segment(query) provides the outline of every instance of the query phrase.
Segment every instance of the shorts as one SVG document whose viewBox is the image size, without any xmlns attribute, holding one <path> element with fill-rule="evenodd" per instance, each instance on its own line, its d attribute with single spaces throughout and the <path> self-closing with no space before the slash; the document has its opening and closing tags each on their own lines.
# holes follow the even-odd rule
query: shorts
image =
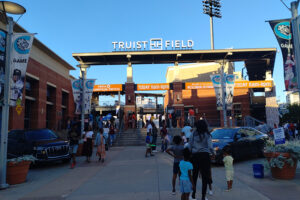
<svg viewBox="0 0 300 200">
<path fill-rule="evenodd" d="M 70 145 L 70 153 L 72 154 L 76 154 L 78 149 L 78 144 L 74 144 L 76 145 Z"/>
<path fill-rule="evenodd" d="M 226 180 L 229 181 L 233 180 L 234 172 L 233 170 L 225 170 L 226 172 Z"/>
<path fill-rule="evenodd" d="M 148 149 L 151 148 L 151 144 L 146 144 L 146 148 Z"/>
<path fill-rule="evenodd" d="M 173 174 L 178 174 L 179 172 L 179 162 L 174 162 L 173 165 Z"/>
<path fill-rule="evenodd" d="M 180 180 L 180 192 L 183 193 L 190 193 L 192 190 L 192 185 L 190 181 L 191 180 Z"/>
</svg>

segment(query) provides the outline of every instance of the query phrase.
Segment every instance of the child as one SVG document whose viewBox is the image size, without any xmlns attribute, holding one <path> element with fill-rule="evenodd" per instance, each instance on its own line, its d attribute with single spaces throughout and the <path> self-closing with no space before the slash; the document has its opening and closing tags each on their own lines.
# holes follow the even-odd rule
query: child
<svg viewBox="0 0 300 200">
<path fill-rule="evenodd" d="M 183 154 L 184 160 L 180 161 L 179 165 L 180 171 L 179 169 L 180 183 L 180 189 L 182 194 L 181 196 L 181 200 L 187 200 L 189 199 L 189 195 L 190 193 L 195 187 L 192 177 L 192 173 L 193 167 L 192 163 L 189 162 L 190 154 L 190 152 L 188 148 L 186 148 L 183 150 Z"/>
<path fill-rule="evenodd" d="M 168 153 L 168 154 L 174 157 L 173 170 L 172 185 L 173 189 L 172 190 L 172 194 L 175 195 L 176 193 L 175 186 L 177 175 L 179 172 L 179 163 L 183 158 L 183 151 L 184 147 L 182 143 L 182 140 L 180 136 L 174 136 L 173 141 L 173 143 L 176 145 L 173 145 L 165 151 Z"/>
<path fill-rule="evenodd" d="M 150 136 L 150 132 L 148 132 L 146 138 L 146 152 L 145 157 L 147 157 L 149 152 L 150 156 L 154 156 L 154 154 L 152 154 L 151 141 Z"/>
<path fill-rule="evenodd" d="M 227 190 L 225 191 L 230 191 L 232 189 L 233 179 L 234 172 L 233 165 L 233 159 L 231 155 L 229 153 L 230 151 L 228 147 L 225 147 L 223 150 L 223 156 L 224 156 L 223 160 L 225 168 L 226 177 L 227 183 Z"/>
</svg>

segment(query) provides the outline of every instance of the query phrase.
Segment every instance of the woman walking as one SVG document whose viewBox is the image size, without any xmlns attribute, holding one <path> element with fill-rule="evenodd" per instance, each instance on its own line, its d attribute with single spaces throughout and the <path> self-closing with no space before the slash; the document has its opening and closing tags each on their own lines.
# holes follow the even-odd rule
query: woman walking
<svg viewBox="0 0 300 200">
<path fill-rule="evenodd" d="M 89 125 L 87 130 L 84 134 L 84 139 L 83 150 L 85 157 L 86 155 L 86 160 L 89 164 L 90 161 L 90 158 L 92 154 L 93 147 L 93 143 L 92 141 L 93 133 L 91 125 L 90 127 Z"/>
<path fill-rule="evenodd" d="M 211 135 L 209 133 L 206 122 L 204 120 L 200 120 L 195 123 L 196 127 L 196 129 L 193 133 L 190 139 L 189 143 L 189 147 L 192 153 L 191 162 L 192 160 L 193 168 L 193 180 L 196 186 L 198 176 L 199 171 L 200 171 L 202 179 L 202 200 L 207 200 L 206 196 L 207 188 L 208 183 L 209 185 L 210 179 L 210 171 L 211 165 L 210 160 L 210 156 L 214 156 L 214 151 L 212 145 Z M 196 187 L 195 187 L 192 193 L 192 199 L 195 199 L 196 189 Z"/>
<path fill-rule="evenodd" d="M 97 147 L 97 151 L 96 156 L 97 154 L 99 158 L 99 162 L 102 161 L 103 163 L 106 155 L 105 148 L 105 139 L 103 135 L 103 130 L 104 129 L 100 128 L 98 133 L 97 134 L 95 141 L 95 143 Z"/>
</svg>

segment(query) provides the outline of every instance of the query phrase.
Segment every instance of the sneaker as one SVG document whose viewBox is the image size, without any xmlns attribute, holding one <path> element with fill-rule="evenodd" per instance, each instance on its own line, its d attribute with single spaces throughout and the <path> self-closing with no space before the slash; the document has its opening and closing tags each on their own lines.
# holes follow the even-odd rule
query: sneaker
<svg viewBox="0 0 300 200">
<path fill-rule="evenodd" d="M 150 154 L 150 156 L 154 156 L 154 154 Z"/>
<path fill-rule="evenodd" d="M 224 191 L 229 192 L 231 191 L 231 189 L 227 189 Z"/>
<path fill-rule="evenodd" d="M 157 153 L 158 151 L 157 150 L 153 150 L 152 152 Z"/>
<path fill-rule="evenodd" d="M 189 200 L 197 200 L 197 199 L 192 197 L 192 195 L 190 195 Z"/>
<path fill-rule="evenodd" d="M 172 195 L 176 195 L 176 191 L 174 190 L 172 190 Z"/>
<path fill-rule="evenodd" d="M 208 194 L 210 195 L 214 195 L 213 194 L 212 190 L 208 190 Z"/>
</svg>

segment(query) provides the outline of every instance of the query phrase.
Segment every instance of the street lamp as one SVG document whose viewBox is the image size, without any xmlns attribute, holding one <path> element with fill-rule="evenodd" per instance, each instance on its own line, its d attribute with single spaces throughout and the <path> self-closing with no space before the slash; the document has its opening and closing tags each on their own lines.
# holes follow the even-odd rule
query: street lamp
<svg viewBox="0 0 300 200">
<path fill-rule="evenodd" d="M 5 15 L 7 22 L 7 40 L 6 47 L 5 70 L 5 75 L 4 96 L 4 100 L 2 108 L 1 134 L 0 155 L 0 189 L 4 189 L 8 187 L 8 185 L 6 182 L 6 176 L 7 154 L 7 139 L 8 129 L 9 109 L 9 99 L 10 79 L 9 81 L 10 75 L 10 62 L 12 41 L 13 29 L 14 22 L 12 17 L 7 17 L 6 15 L 7 13 L 12 14 L 24 14 L 27 10 L 22 6 L 18 4 L 12 2 L 6 1 L 0 1 L 0 11 Z"/>
<path fill-rule="evenodd" d="M 214 49 L 214 45 L 213 28 L 213 17 L 221 18 L 221 9 L 220 11 L 221 5 L 220 0 L 203 0 L 203 13 L 209 15 L 210 17 L 210 25 L 211 43 L 211 49 Z"/>
</svg>

